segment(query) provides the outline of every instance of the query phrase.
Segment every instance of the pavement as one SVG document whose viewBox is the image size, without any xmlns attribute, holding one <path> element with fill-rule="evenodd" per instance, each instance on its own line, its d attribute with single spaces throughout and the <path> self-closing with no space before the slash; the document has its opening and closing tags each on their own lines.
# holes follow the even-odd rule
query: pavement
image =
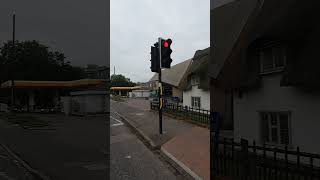
<svg viewBox="0 0 320 180">
<path fill-rule="evenodd" d="M 108 145 L 109 124 L 108 115 L 104 115 L 85 117 L 80 117 L 51 114 L 32 114 L 32 117 L 48 122 L 48 127 L 42 127 L 32 128 L 28 126 L 22 127 L 8 122 L 4 117 L 0 117 L 0 142 L 9 148 L 21 159 L 27 164 L 48 179 L 70 180 L 71 179 L 85 180 L 90 179 L 108 179 L 108 167 L 107 160 L 109 152 Z"/>
<path fill-rule="evenodd" d="M 173 119 L 173 117 L 163 116 L 163 134 L 159 135 L 159 126 L 158 113 L 150 110 L 149 101 L 147 100 L 135 98 L 136 99 L 128 99 L 124 102 L 111 101 L 111 110 L 126 123 L 131 127 L 150 145 L 152 149 L 158 149 L 163 157 L 181 173 L 185 175 L 186 178 L 191 179 L 199 179 L 210 180 L 210 140 L 209 129 L 198 127 L 182 120 Z"/>
<path fill-rule="evenodd" d="M 210 137 L 209 132 L 207 129 L 200 127 L 193 127 L 189 132 L 185 132 L 173 138 L 163 145 L 161 149 L 164 153 L 172 158 L 176 159 L 185 170 L 196 179 L 204 179 L 209 180 L 210 178 Z"/>
</svg>

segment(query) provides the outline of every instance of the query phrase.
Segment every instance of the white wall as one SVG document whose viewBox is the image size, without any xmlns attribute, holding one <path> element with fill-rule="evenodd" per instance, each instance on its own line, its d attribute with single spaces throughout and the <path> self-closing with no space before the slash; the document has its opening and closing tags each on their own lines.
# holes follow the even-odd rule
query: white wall
<svg viewBox="0 0 320 180">
<path fill-rule="evenodd" d="M 71 96 L 61 97 L 61 101 L 63 104 L 63 112 L 67 115 L 71 114 L 70 113 L 78 115 L 84 115 L 87 113 L 102 113 L 109 112 L 109 106 L 110 108 L 109 99 L 109 95 L 105 94 L 83 94 L 79 95 L 75 95 Z M 74 104 L 72 104 L 72 101 L 74 101 Z"/>
<path fill-rule="evenodd" d="M 235 92 L 234 98 L 234 134 L 236 138 L 242 137 L 250 140 L 254 139 L 259 142 L 260 138 L 260 118 L 257 111 L 263 110 L 272 111 L 291 111 L 291 137 L 293 146 L 299 146 L 302 151 L 313 153 L 320 153 L 320 145 L 315 138 L 320 137 L 320 93 L 307 93 L 294 87 L 280 87 L 280 75 L 268 75 L 262 77 L 262 87 L 257 90 L 246 92 L 244 92 L 241 100 Z"/>
<path fill-rule="evenodd" d="M 61 97 L 62 108 L 62 112 L 63 112 L 67 115 L 69 115 L 71 112 L 71 97 L 69 96 L 65 96 Z"/>
<path fill-rule="evenodd" d="M 74 92 L 70 93 L 73 104 L 71 104 L 72 110 L 72 114 L 85 115 L 88 113 L 104 113 L 110 111 L 108 110 L 109 104 L 109 100 L 108 95 L 106 91 L 77 91 L 79 92 Z"/>
<path fill-rule="evenodd" d="M 190 106 L 191 108 L 191 97 L 200 97 L 201 105 L 201 109 L 210 110 L 210 91 L 205 91 L 201 89 L 198 88 L 198 86 L 192 86 L 192 89 L 191 89 L 187 91 L 183 91 L 183 106 Z"/>
<path fill-rule="evenodd" d="M 76 96 L 71 96 L 71 110 L 72 114 L 80 115 L 84 115 L 86 111 L 87 106 L 86 103 L 86 96 L 84 95 L 78 95 Z"/>
<path fill-rule="evenodd" d="M 103 112 L 105 111 L 106 101 L 105 103 L 106 99 L 105 97 L 104 99 L 104 95 L 87 95 L 85 96 L 86 100 L 86 112 L 88 113 Z"/>
<path fill-rule="evenodd" d="M 136 90 L 132 91 L 130 98 L 131 97 L 149 97 L 150 96 L 150 92 L 148 91 L 143 91 Z"/>
</svg>

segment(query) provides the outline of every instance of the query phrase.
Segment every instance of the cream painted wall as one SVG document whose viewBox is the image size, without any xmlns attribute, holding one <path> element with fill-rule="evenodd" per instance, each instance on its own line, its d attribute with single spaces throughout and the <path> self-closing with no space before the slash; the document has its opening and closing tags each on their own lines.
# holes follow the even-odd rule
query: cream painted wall
<svg viewBox="0 0 320 180">
<path fill-rule="evenodd" d="M 262 88 L 254 91 L 244 92 L 242 98 L 239 98 L 237 94 L 234 95 L 234 135 L 236 139 L 242 137 L 251 141 L 254 139 L 260 143 L 260 118 L 257 111 L 265 110 L 266 111 L 291 111 L 291 131 L 292 147 L 300 146 L 301 151 L 304 151 L 312 153 L 320 153 L 320 143 L 317 143 L 320 136 L 320 93 L 307 93 L 294 87 L 280 87 L 280 82 L 281 76 L 276 74 L 272 75 L 267 75 L 262 77 Z"/>
<path fill-rule="evenodd" d="M 192 86 L 192 89 L 188 91 L 183 91 L 183 106 L 190 106 L 191 108 L 191 97 L 200 97 L 201 105 L 201 109 L 210 110 L 210 91 L 205 91 L 201 89 L 198 88 L 198 86 Z"/>
</svg>

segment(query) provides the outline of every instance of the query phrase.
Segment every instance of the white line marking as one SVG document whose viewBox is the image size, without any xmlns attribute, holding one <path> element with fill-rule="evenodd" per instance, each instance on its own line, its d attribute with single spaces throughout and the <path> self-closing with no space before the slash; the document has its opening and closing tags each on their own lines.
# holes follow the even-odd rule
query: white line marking
<svg viewBox="0 0 320 180">
<path fill-rule="evenodd" d="M 113 124 L 112 123 L 111 127 L 123 125 L 123 123 L 119 120 L 115 118 L 112 116 L 110 116 L 111 118 L 118 122 L 119 123 Z"/>
</svg>

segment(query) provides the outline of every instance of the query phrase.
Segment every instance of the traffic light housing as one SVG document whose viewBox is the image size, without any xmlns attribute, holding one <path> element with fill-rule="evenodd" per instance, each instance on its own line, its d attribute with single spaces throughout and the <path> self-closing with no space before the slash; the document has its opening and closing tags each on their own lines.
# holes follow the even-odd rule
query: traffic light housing
<svg viewBox="0 0 320 180">
<path fill-rule="evenodd" d="M 155 45 L 155 47 L 151 46 L 151 66 L 150 68 L 152 72 L 156 72 L 158 73 L 160 69 L 159 53 L 158 44 L 157 42 Z"/>
<path fill-rule="evenodd" d="M 161 64 L 162 68 L 170 68 L 171 66 L 172 61 L 171 56 L 172 51 L 171 48 L 172 40 L 170 39 L 166 39 L 168 40 L 162 40 L 161 43 L 161 53 L 162 55 L 161 60 Z"/>
</svg>

